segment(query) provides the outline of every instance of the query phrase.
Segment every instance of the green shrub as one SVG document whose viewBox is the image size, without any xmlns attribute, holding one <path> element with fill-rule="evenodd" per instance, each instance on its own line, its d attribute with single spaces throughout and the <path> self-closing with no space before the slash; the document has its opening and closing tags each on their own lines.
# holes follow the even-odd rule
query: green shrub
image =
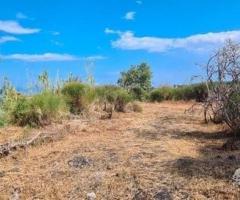
<svg viewBox="0 0 240 200">
<path fill-rule="evenodd" d="M 0 127 L 3 127 L 7 122 L 6 121 L 5 114 L 3 110 L 0 110 Z"/>
<path fill-rule="evenodd" d="M 10 113 L 10 122 L 14 124 L 16 124 L 20 126 L 27 126 L 25 125 L 34 126 L 32 127 L 40 126 L 42 122 L 41 121 L 41 110 L 36 108 L 38 107 L 34 105 L 31 102 L 31 100 L 25 97 L 22 97 L 17 100 L 15 105 L 13 109 Z"/>
<path fill-rule="evenodd" d="M 37 107 L 37 109 L 40 108 L 42 115 L 42 119 L 47 121 L 52 119 L 56 119 L 57 117 L 62 115 L 62 114 L 67 112 L 68 109 L 64 100 L 62 96 L 49 92 L 47 92 L 40 94 L 36 95 L 31 98 L 31 103 Z"/>
<path fill-rule="evenodd" d="M 151 102 L 160 102 L 164 100 L 164 96 L 161 89 L 160 88 L 158 89 L 153 89 L 155 90 L 151 91 L 150 96 L 151 97 L 149 97 Z"/>
<path fill-rule="evenodd" d="M 117 92 L 120 88 L 116 86 L 112 85 L 107 85 L 103 86 L 100 86 L 96 87 L 96 92 L 98 99 L 101 103 L 108 103 L 113 104 L 115 102 L 117 94 Z"/>
<path fill-rule="evenodd" d="M 207 89 L 205 84 L 193 84 L 191 85 L 187 85 L 179 86 L 173 89 L 173 100 L 184 100 L 186 101 L 191 100 L 195 100 L 199 102 L 204 101 L 204 100 L 207 96 Z"/>
<path fill-rule="evenodd" d="M 194 84 L 190 85 L 185 85 L 174 87 L 161 87 L 153 90 L 150 94 L 150 101 L 155 101 L 160 102 L 164 100 L 176 100 L 174 101 L 182 100 L 187 101 L 191 100 L 195 100 L 199 102 L 204 100 L 207 96 L 207 89 L 205 85 L 203 84 Z"/>
<path fill-rule="evenodd" d="M 125 110 L 126 105 L 132 100 L 132 98 L 130 94 L 125 90 L 124 89 L 120 89 L 116 91 L 116 99 L 114 105 L 115 110 L 118 112 L 124 112 Z"/>
<path fill-rule="evenodd" d="M 82 83 L 76 82 L 72 82 L 68 83 L 63 86 L 62 93 L 65 97 L 66 101 L 70 108 L 70 112 L 77 114 L 81 113 L 83 110 L 87 109 L 89 105 L 93 102 L 96 96 L 96 94 L 95 89 L 88 85 Z"/>
<path fill-rule="evenodd" d="M 31 97 L 21 97 L 17 100 L 15 105 L 13 109 L 10 113 L 10 122 L 22 126 L 30 125 L 28 126 L 36 127 L 48 124 L 52 122 L 54 120 L 59 118 L 63 116 L 63 113 L 67 112 L 67 108 L 63 98 L 52 93 L 43 93 L 41 94 L 35 95 Z"/>
<path fill-rule="evenodd" d="M 112 104 L 117 112 L 124 112 L 125 108 L 126 105 L 133 99 L 131 95 L 124 89 L 116 86 L 111 85 L 107 85 L 105 86 L 100 86 L 96 88 L 96 91 L 99 101 L 104 104 L 104 107 L 106 107 L 106 104 Z M 104 109 L 105 111 L 105 108 Z"/>
</svg>

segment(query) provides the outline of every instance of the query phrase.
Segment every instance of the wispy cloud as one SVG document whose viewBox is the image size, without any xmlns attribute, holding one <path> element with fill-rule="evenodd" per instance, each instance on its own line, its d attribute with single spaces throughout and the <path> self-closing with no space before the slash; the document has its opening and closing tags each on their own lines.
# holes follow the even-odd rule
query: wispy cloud
<svg viewBox="0 0 240 200">
<path fill-rule="evenodd" d="M 122 33 L 122 32 L 117 30 L 113 30 L 109 28 L 105 28 L 104 32 L 107 34 L 116 34 L 121 35 Z"/>
<path fill-rule="evenodd" d="M 4 36 L 0 37 L 0 44 L 3 43 L 17 41 L 21 41 L 17 38 L 12 36 Z"/>
<path fill-rule="evenodd" d="M 17 22 L 15 21 L 4 21 L 0 20 L 0 31 L 13 34 L 30 34 L 37 33 L 41 30 L 40 29 L 30 28 L 26 28 L 22 26 Z"/>
<path fill-rule="evenodd" d="M 18 54 L 4 55 L 0 55 L 0 59 L 5 60 L 16 60 L 28 62 L 39 62 L 56 61 L 74 61 L 79 59 L 78 57 L 68 54 L 64 54 L 50 53 L 47 53 L 43 54 Z"/>
<path fill-rule="evenodd" d="M 22 12 L 18 12 L 16 15 L 16 18 L 19 19 L 28 19 L 28 17 L 24 14 Z"/>
<path fill-rule="evenodd" d="M 100 55 L 88 56 L 84 57 L 80 57 L 68 54 L 49 53 L 45 53 L 43 54 L 18 54 L 4 55 L 0 55 L 0 60 L 15 60 L 27 62 L 41 62 L 60 61 L 74 61 L 78 60 L 85 61 L 95 61 L 107 59 L 108 58 Z"/>
<path fill-rule="evenodd" d="M 135 18 L 136 12 L 132 11 L 128 12 L 127 12 L 124 17 L 124 19 L 129 20 L 134 20 Z"/>
<path fill-rule="evenodd" d="M 128 50 L 145 50 L 151 52 L 165 52 L 174 49 L 178 49 L 178 48 L 197 51 L 207 51 L 220 45 L 224 43 L 227 39 L 231 39 L 235 41 L 240 41 L 240 30 L 233 31 L 219 32 L 214 33 L 210 32 L 209 33 L 192 35 L 187 37 L 179 38 L 173 38 L 151 37 L 147 36 L 141 37 L 137 37 L 133 32 L 129 31 L 124 32 L 107 29 L 107 32 L 105 29 L 105 33 L 118 34 L 119 38 L 111 43 L 113 47 Z"/>
</svg>

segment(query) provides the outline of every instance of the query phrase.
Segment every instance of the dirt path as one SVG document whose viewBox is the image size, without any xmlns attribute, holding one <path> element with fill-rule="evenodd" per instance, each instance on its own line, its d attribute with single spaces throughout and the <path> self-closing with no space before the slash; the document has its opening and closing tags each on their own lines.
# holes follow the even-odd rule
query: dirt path
<svg viewBox="0 0 240 200">
<path fill-rule="evenodd" d="M 232 184 L 231 177 L 235 169 L 240 166 L 239 152 L 223 152 L 217 149 L 228 136 L 218 131 L 219 127 L 203 124 L 199 115 L 184 114 L 184 110 L 191 104 L 181 103 L 171 103 L 151 104 L 143 103 L 143 113 L 132 113 L 116 114 L 112 120 L 99 120 L 84 122 L 77 120 L 70 121 L 67 126 L 72 130 L 60 139 L 31 147 L 25 150 L 18 151 L 5 158 L 0 159 L 0 199 L 54 199 L 86 199 L 88 193 L 95 192 L 97 199 L 133 199 L 137 200 L 152 199 L 240 199 L 240 190 Z"/>
</svg>

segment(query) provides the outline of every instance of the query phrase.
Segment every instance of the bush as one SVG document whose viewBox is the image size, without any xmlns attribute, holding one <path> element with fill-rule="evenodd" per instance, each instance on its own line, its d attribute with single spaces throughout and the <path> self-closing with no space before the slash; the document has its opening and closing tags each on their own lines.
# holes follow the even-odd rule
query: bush
<svg viewBox="0 0 240 200">
<path fill-rule="evenodd" d="M 41 110 L 37 108 L 38 107 L 32 104 L 30 99 L 25 98 L 27 97 L 22 97 L 17 100 L 15 105 L 13 109 L 10 113 L 10 122 L 16 124 L 20 126 L 24 126 L 29 125 L 33 127 L 39 126 L 42 124 L 41 117 Z"/>
<path fill-rule="evenodd" d="M 7 122 L 6 121 L 5 114 L 3 110 L 0 110 L 0 127 L 3 127 Z"/>
<path fill-rule="evenodd" d="M 114 104 L 115 100 L 116 100 L 117 92 L 120 88 L 116 86 L 112 85 L 106 85 L 104 86 L 100 86 L 96 87 L 96 93 L 98 98 L 100 102 L 105 104 L 107 103 Z"/>
<path fill-rule="evenodd" d="M 207 115 L 217 115 L 223 122 L 227 124 L 230 129 L 234 134 L 234 136 L 240 136 L 240 72 L 240 44 L 228 40 L 224 46 L 217 51 L 214 55 L 210 57 L 206 66 L 206 75 L 207 79 L 206 82 L 209 89 L 209 93 L 203 107 L 205 116 L 205 120 L 207 123 Z"/>
<path fill-rule="evenodd" d="M 184 85 L 176 87 L 161 87 L 153 90 L 150 94 L 150 101 L 155 101 L 160 102 L 164 100 L 177 100 L 175 101 L 182 100 L 187 101 L 191 100 L 195 100 L 199 102 L 204 101 L 205 98 L 206 100 L 207 94 L 207 90 L 206 85 L 202 84 L 194 84 L 190 85 Z"/>
<path fill-rule="evenodd" d="M 101 86 L 96 88 L 96 91 L 99 101 L 104 104 L 104 111 L 107 105 L 108 104 L 112 104 L 115 110 L 119 112 L 124 112 L 125 108 L 126 105 L 132 100 L 132 96 L 124 89 L 116 86 L 108 85 L 106 86 Z"/>
<path fill-rule="evenodd" d="M 118 112 L 124 112 L 125 110 L 126 105 L 132 100 L 132 98 L 130 94 L 125 90 L 124 89 L 120 89 L 116 91 L 116 99 L 114 105 L 115 110 Z"/>
<path fill-rule="evenodd" d="M 89 105 L 93 102 L 96 96 L 96 93 L 94 89 L 90 86 L 82 83 L 76 82 L 71 82 L 69 83 L 68 83 L 63 86 L 62 93 L 65 97 L 66 101 L 70 108 L 70 112 L 74 113 L 75 114 L 80 114 L 83 110 L 87 109 Z"/>
<path fill-rule="evenodd" d="M 18 98 L 13 109 L 9 114 L 10 114 L 10 122 L 21 126 L 25 126 L 28 125 L 34 127 L 42 126 L 48 124 L 50 124 L 53 120 L 58 119 L 63 116 L 63 115 L 67 110 L 66 104 L 65 103 L 61 97 L 56 95 L 52 93 L 43 93 L 30 97 L 23 97 L 23 96 Z"/>
<path fill-rule="evenodd" d="M 151 102 L 160 102 L 164 100 L 164 96 L 161 89 L 160 88 L 158 89 L 153 89 L 155 90 L 151 91 L 150 96 L 151 97 L 149 97 Z"/>
</svg>

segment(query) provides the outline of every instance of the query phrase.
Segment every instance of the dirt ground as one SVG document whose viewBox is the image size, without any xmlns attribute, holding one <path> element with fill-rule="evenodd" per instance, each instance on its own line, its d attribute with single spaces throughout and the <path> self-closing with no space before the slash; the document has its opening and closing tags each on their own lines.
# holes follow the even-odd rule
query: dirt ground
<svg viewBox="0 0 240 200">
<path fill-rule="evenodd" d="M 18 150 L 0 159 L 0 199 L 87 199 L 87 195 L 94 192 L 97 199 L 132 199 L 136 200 L 155 199 L 162 200 L 173 199 L 240 199 L 240 188 L 232 183 L 231 178 L 236 168 L 240 167 L 240 151 L 224 151 L 220 148 L 230 135 L 222 131 L 221 127 L 211 124 L 203 124 L 201 113 L 183 113 L 186 109 L 190 107 L 191 103 L 182 103 L 164 102 L 159 104 L 142 103 L 143 113 L 125 113 L 115 114 L 111 120 L 86 120 L 76 119 L 35 131 L 44 131 L 55 138 L 40 142 L 28 148 Z M 19 138 L 25 138 L 32 134 L 32 130 L 10 127 L 0 129 L 0 144 Z"/>
</svg>

